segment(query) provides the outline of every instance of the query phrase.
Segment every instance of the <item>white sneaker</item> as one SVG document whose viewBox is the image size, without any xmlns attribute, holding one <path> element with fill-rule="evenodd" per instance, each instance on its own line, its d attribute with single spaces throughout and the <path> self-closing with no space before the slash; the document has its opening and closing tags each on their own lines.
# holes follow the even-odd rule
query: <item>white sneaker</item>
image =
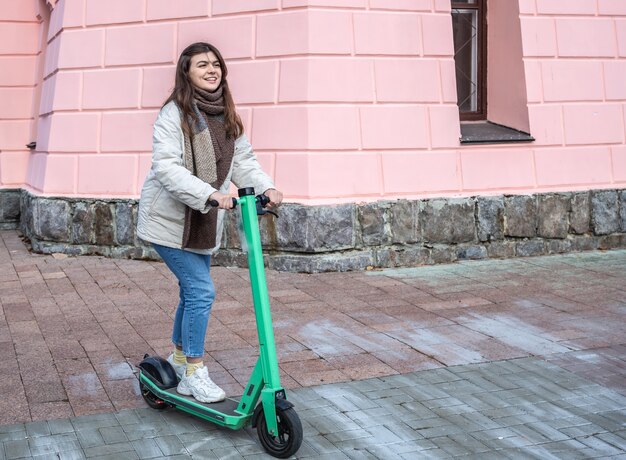
<svg viewBox="0 0 626 460">
<path fill-rule="evenodd" d="M 211 403 L 221 401 L 225 399 L 225 392 L 212 381 L 209 377 L 207 366 L 204 366 L 196 370 L 191 376 L 187 376 L 184 374 L 177 387 L 177 392 L 183 395 L 190 396 L 192 395 L 197 400 L 204 403 Z"/>
<path fill-rule="evenodd" d="M 173 358 L 174 354 L 170 354 L 167 359 L 167 360 L 173 368 L 179 380 L 181 380 L 186 371 L 186 364 L 179 364 L 175 363 Z"/>
</svg>

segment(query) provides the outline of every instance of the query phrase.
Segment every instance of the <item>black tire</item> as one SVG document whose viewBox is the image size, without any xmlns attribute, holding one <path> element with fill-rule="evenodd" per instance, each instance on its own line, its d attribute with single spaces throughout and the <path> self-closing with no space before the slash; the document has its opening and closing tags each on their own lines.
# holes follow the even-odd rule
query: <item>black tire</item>
<svg viewBox="0 0 626 460">
<path fill-rule="evenodd" d="M 300 448 L 303 438 L 303 429 L 299 417 L 293 408 L 283 410 L 276 408 L 279 436 L 271 436 L 267 430 L 265 418 L 263 411 L 260 412 L 257 424 L 257 433 L 260 441 L 266 451 L 271 455 L 278 458 L 287 458 L 294 454 Z"/>
<path fill-rule="evenodd" d="M 149 390 L 147 386 L 140 382 L 140 390 L 144 400 L 152 408 L 158 410 L 163 410 L 167 408 L 168 404 L 164 401 L 159 398 L 153 393 Z"/>
</svg>

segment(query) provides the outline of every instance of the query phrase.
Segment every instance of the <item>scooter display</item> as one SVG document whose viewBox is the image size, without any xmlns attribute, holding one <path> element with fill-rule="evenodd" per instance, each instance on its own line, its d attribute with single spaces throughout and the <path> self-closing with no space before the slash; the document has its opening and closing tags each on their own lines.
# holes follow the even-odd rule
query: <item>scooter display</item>
<svg viewBox="0 0 626 460">
<path fill-rule="evenodd" d="M 248 262 L 260 352 L 259 357 L 243 393 L 239 400 L 229 398 L 217 403 L 201 403 L 191 396 L 179 395 L 176 390 L 178 379 L 172 366 L 162 357 L 145 355 L 139 366 L 139 384 L 144 399 L 149 406 L 158 410 L 173 407 L 221 426 L 233 429 L 239 429 L 249 424 L 256 429 L 261 445 L 271 456 L 285 459 L 298 451 L 303 439 L 302 424 L 291 402 L 287 400 L 285 389 L 281 385 L 263 260 L 262 249 L 257 216 L 274 212 L 264 209 L 270 199 L 264 195 L 255 196 L 254 188 L 238 189 L 239 199 L 233 198 L 233 203 L 240 207 L 244 231 L 248 249 Z"/>
</svg>

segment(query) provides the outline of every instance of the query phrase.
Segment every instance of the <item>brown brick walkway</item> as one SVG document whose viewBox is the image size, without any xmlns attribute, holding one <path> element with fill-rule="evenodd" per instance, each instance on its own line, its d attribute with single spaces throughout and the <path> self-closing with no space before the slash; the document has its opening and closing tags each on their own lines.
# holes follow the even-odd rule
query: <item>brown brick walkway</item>
<svg viewBox="0 0 626 460">
<path fill-rule="evenodd" d="M 267 272 L 283 383 L 289 389 L 457 365 L 538 356 L 626 395 L 626 250 L 507 260 L 495 260 L 393 270 L 309 275 Z M 177 300 L 177 285 L 163 263 L 85 257 L 31 255 L 15 231 L 1 231 L 0 236 L 0 352 L 0 393 L 3 397 L 0 425 L 116 411 L 144 406 L 132 371 L 145 353 L 168 354 L 171 319 Z M 215 267 L 213 272 L 218 294 L 209 328 L 206 363 L 214 380 L 231 395 L 240 394 L 256 359 L 255 325 L 246 270 Z"/>
</svg>

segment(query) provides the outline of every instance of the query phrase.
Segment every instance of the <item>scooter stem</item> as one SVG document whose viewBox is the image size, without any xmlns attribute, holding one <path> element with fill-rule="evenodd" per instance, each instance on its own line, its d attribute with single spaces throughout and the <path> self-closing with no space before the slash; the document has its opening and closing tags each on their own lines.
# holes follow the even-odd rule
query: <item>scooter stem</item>
<svg viewBox="0 0 626 460">
<path fill-rule="evenodd" d="M 279 370 L 271 315 L 269 298 L 265 274 L 257 213 L 256 199 L 253 188 L 239 189 L 239 202 L 245 235 L 248 245 L 248 261 L 252 294 L 256 319 L 260 351 L 259 361 L 262 369 L 263 383 L 263 388 L 261 392 L 261 399 L 268 424 L 268 431 L 272 434 L 276 433 L 275 399 L 277 394 L 285 395 L 280 383 Z"/>
</svg>

